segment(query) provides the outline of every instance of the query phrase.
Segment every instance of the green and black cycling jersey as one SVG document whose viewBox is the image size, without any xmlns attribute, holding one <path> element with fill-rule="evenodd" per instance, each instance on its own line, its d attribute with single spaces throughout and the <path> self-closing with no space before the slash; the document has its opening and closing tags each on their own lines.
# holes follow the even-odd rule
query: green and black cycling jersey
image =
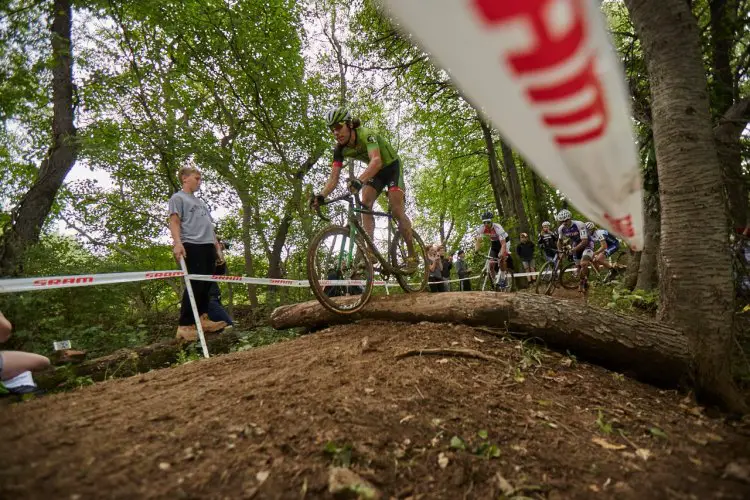
<svg viewBox="0 0 750 500">
<path fill-rule="evenodd" d="M 365 163 L 370 163 L 369 153 L 375 149 L 379 149 L 383 167 L 384 168 L 389 166 L 399 159 L 395 149 L 390 145 L 389 141 L 375 131 L 364 127 L 355 128 L 356 138 L 355 143 L 353 147 L 348 146 L 335 146 L 333 153 L 333 167 L 342 167 L 344 158 L 352 158 Z"/>
</svg>

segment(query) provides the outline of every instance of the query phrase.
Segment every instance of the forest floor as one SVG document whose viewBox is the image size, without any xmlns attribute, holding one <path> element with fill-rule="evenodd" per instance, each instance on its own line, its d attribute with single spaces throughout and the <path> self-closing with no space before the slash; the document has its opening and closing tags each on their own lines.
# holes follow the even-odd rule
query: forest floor
<svg viewBox="0 0 750 500">
<path fill-rule="evenodd" d="M 344 491 L 337 498 L 483 499 L 488 498 L 696 498 L 750 498 L 750 420 L 733 420 L 695 405 L 689 395 L 654 388 L 569 356 L 485 330 L 456 324 L 363 322 L 333 327 L 288 341 L 99 384 L 4 407 L 0 419 L 3 466 L 0 470 L 0 498 L 172 498 L 332 498 L 331 489 Z M 398 356 L 429 348 L 464 349 L 464 353 Z M 485 359 L 466 357 L 481 352 Z"/>
</svg>

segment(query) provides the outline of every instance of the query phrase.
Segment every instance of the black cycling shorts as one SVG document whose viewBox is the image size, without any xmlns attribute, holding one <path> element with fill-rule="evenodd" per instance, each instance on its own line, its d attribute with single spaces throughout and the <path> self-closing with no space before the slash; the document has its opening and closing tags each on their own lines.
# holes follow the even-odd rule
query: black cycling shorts
<svg viewBox="0 0 750 500">
<path fill-rule="evenodd" d="M 405 188 L 399 159 L 397 159 L 389 165 L 384 167 L 372 178 L 365 183 L 371 186 L 380 194 L 385 187 L 388 186 L 388 191 L 397 190 L 404 192 Z"/>
</svg>

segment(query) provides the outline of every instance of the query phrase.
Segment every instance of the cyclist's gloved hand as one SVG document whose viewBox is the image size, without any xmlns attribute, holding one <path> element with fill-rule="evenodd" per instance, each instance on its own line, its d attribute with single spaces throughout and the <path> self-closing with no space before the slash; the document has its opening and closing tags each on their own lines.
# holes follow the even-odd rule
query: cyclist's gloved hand
<svg viewBox="0 0 750 500">
<path fill-rule="evenodd" d="M 320 206 L 325 203 L 325 197 L 321 194 L 316 194 L 311 197 L 310 202 L 310 206 L 315 209 L 316 209 Z"/>
<path fill-rule="evenodd" d="M 348 188 L 351 193 L 354 194 L 358 193 L 362 188 L 362 183 L 359 179 L 355 178 L 349 180 L 348 184 Z"/>
</svg>

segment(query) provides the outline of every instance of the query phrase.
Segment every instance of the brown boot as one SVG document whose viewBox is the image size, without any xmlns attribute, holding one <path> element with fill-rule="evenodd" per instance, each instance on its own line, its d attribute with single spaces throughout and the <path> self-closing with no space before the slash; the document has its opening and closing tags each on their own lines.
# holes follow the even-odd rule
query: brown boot
<svg viewBox="0 0 750 500">
<path fill-rule="evenodd" d="M 176 338 L 188 341 L 193 341 L 197 340 L 198 336 L 197 330 L 195 325 L 188 325 L 184 326 L 178 326 L 176 336 Z"/>
<path fill-rule="evenodd" d="M 208 315 L 204 313 L 200 318 L 202 327 L 204 332 L 209 333 L 217 332 L 223 330 L 227 325 L 227 323 L 223 321 L 216 322 L 212 321 L 208 318 Z"/>
</svg>

